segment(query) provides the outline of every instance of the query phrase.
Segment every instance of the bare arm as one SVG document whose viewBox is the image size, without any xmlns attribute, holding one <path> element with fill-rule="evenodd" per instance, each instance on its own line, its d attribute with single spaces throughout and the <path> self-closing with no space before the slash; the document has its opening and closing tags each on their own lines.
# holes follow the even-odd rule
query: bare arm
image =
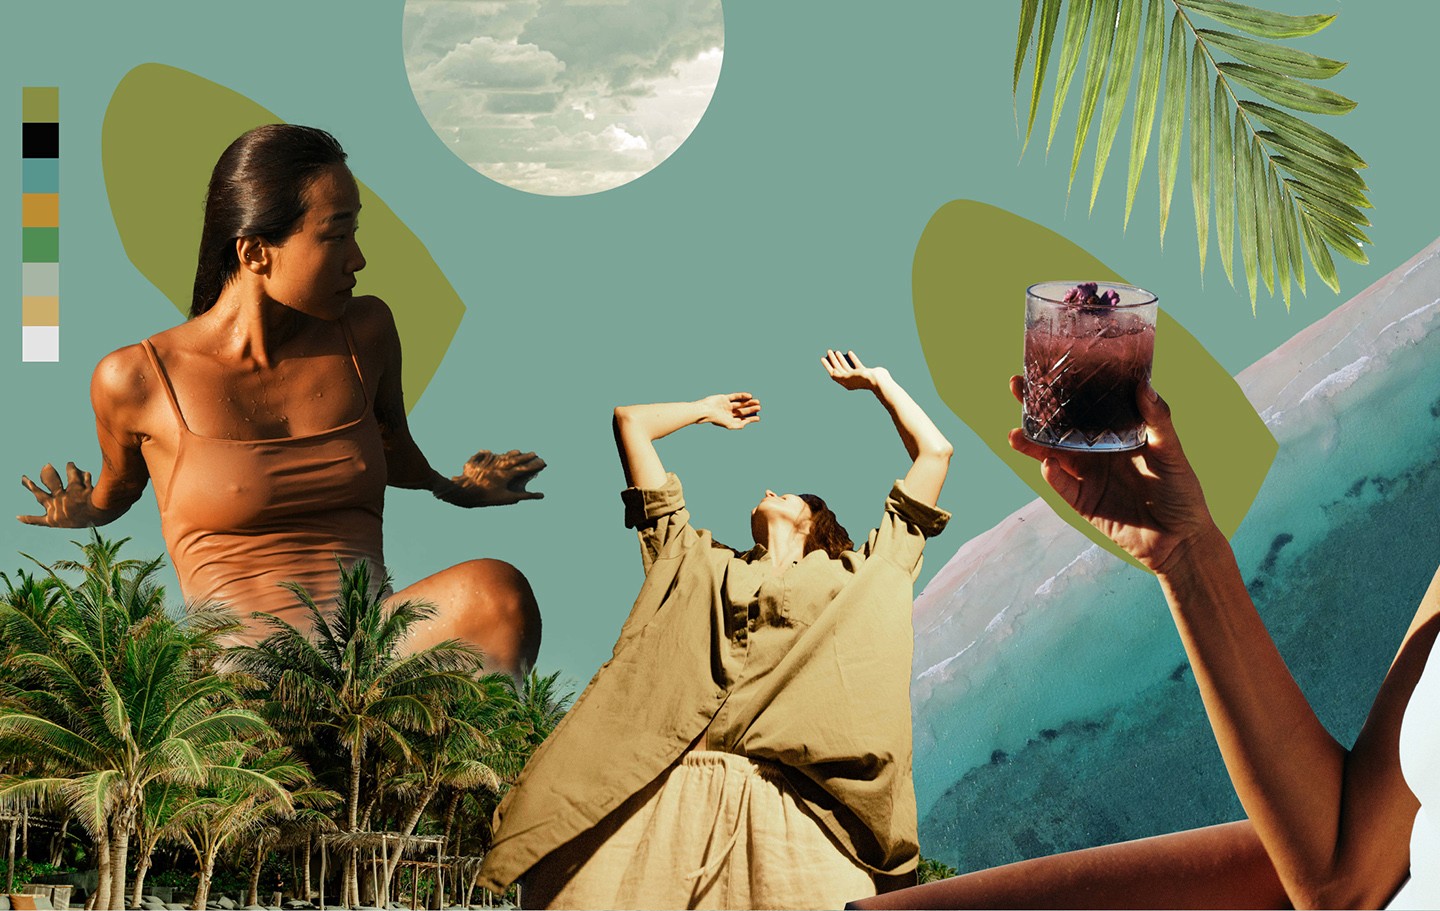
<svg viewBox="0 0 1440 911">
<path fill-rule="evenodd" d="M 1409 835 L 1418 804 L 1400 774 L 1398 751 L 1400 721 L 1440 626 L 1440 584 L 1431 586 L 1353 749 L 1347 750 L 1324 729 L 1282 660 L 1250 599 L 1228 544 L 1211 519 L 1198 483 L 1175 435 L 1168 407 L 1148 388 L 1137 399 L 1149 430 L 1147 446 L 1132 453 L 1070 453 L 1038 446 L 1012 430 L 1011 445 L 1042 462 L 1042 476 L 1083 516 L 1157 574 L 1194 671 L 1206 709 L 1234 786 L 1291 899 L 1299 906 L 1379 907 L 1395 892 L 1407 872 Z"/>
<path fill-rule="evenodd" d="M 888 412 L 913 463 L 904 478 L 906 489 L 915 499 L 932 506 L 937 504 L 947 473 L 953 447 L 922 409 L 883 367 L 865 367 L 852 350 L 845 354 L 830 350 L 821 361 L 832 379 L 847 389 L 867 389 L 873 392 Z"/>
<path fill-rule="evenodd" d="M 42 467 L 39 485 L 22 475 L 21 484 L 33 494 L 45 513 L 39 516 L 17 516 L 25 524 L 72 528 L 106 525 L 121 516 L 139 499 L 149 480 L 148 470 L 141 453 L 141 436 L 135 429 L 147 400 L 146 366 L 144 356 L 137 345 L 116 351 L 102 360 L 92 376 L 91 395 L 102 459 L 100 481 L 92 484 L 92 473 L 78 469 L 73 462 L 67 463 L 64 481 L 51 463 Z"/>
<path fill-rule="evenodd" d="M 759 420 L 760 402 L 748 393 L 738 392 L 729 394 L 716 394 L 691 402 L 643 404 L 617 407 L 614 412 L 612 426 L 627 486 L 651 489 L 662 487 L 666 479 L 666 471 L 652 443 L 685 426 L 706 423 L 737 430 Z"/>
<path fill-rule="evenodd" d="M 874 909 L 977 908 L 1286 908 L 1291 907 L 1259 840 L 1248 821 L 1243 821 L 1032 859 L 884 894 L 852 903 L 849 907 Z"/>
<path fill-rule="evenodd" d="M 1399 736 L 1403 714 L 1432 649 L 1439 624 L 1440 582 L 1432 583 L 1352 749 L 1346 750 L 1322 725 L 1290 673 L 1253 606 L 1227 542 L 1216 529 L 1159 578 L 1192 665 L 1207 712 L 1234 785 L 1296 903 L 1320 907 L 1380 907 L 1395 893 L 1408 871 L 1410 834 L 1419 804 L 1405 782 L 1399 764 Z"/>
<path fill-rule="evenodd" d="M 409 431 L 401 380 L 402 353 L 400 341 L 390 310 L 383 302 L 372 298 L 366 302 L 367 309 L 357 314 L 357 333 L 381 352 L 382 368 L 375 397 L 375 415 L 381 427 L 386 449 L 388 485 L 401 488 L 428 490 L 437 498 L 467 508 L 512 504 L 522 500 L 543 498 L 543 493 L 525 490 L 525 485 L 546 467 L 544 461 L 533 453 L 479 451 L 466 462 L 460 475 L 447 478 L 432 467 Z"/>
</svg>

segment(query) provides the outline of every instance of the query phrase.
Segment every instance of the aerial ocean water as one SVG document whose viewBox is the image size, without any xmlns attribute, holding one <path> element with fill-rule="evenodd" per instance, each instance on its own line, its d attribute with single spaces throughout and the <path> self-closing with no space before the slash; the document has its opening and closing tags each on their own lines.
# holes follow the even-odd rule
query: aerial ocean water
<svg viewBox="0 0 1440 911">
<path fill-rule="evenodd" d="M 1037 500 L 960 549 L 917 599 L 913 697 L 922 853 L 965 871 L 1048 853 L 1219 822 L 1241 817 L 1168 610 L 1153 578 L 1093 546 Z M 1440 558 L 1440 245 L 1439 241 L 1239 375 L 1238 381 L 1281 445 L 1265 484 L 1232 543 L 1252 596 L 1289 666 L 1329 729 L 1344 743 L 1352 741 Z"/>
</svg>

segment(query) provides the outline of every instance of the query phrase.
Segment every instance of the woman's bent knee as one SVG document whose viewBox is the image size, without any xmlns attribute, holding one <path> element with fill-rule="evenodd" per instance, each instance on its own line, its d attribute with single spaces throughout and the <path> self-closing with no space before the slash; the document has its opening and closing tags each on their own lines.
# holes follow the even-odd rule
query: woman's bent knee
<svg viewBox="0 0 1440 911">
<path fill-rule="evenodd" d="M 521 677 L 535 666 L 541 638 L 541 616 L 532 588 L 523 573 L 505 561 L 490 559 L 476 559 L 452 568 L 463 591 L 455 606 L 460 609 L 454 623 L 457 634 L 476 643 L 487 655 L 487 668 Z"/>
<path fill-rule="evenodd" d="M 541 636 L 541 619 L 536 599 L 527 579 L 516 567 L 504 561 L 492 559 L 476 559 L 456 565 L 426 578 L 397 593 L 396 598 L 421 601 L 435 605 L 435 614 L 417 647 L 457 638 L 470 642 L 483 652 L 486 670 L 510 674 L 519 681 L 536 664 Z"/>
</svg>

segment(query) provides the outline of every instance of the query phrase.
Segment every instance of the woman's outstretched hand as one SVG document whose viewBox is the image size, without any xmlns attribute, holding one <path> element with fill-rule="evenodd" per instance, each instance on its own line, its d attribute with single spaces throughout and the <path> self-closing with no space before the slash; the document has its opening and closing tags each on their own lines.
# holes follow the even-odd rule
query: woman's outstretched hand
<svg viewBox="0 0 1440 911">
<path fill-rule="evenodd" d="M 467 508 L 508 505 L 527 500 L 544 498 L 542 492 L 525 490 L 527 485 L 547 464 L 533 452 L 522 453 L 517 450 L 497 454 L 487 450 L 478 452 L 466 462 L 460 475 L 442 480 L 433 492 L 436 497 L 451 504 Z"/>
<path fill-rule="evenodd" d="M 1027 439 L 1019 429 L 1010 430 L 1009 443 L 1014 449 L 1041 462 L 1042 476 L 1081 516 L 1153 572 L 1162 573 L 1171 568 L 1177 557 L 1214 527 L 1200 484 L 1180 445 L 1166 404 L 1147 383 L 1137 394 L 1138 409 L 1147 426 L 1147 445 L 1128 452 L 1079 452 L 1042 446 Z M 1011 392 L 1018 399 L 1023 398 L 1023 376 L 1011 377 Z"/>
<path fill-rule="evenodd" d="M 45 464 L 40 473 L 41 486 L 22 475 L 21 484 L 33 495 L 44 511 L 40 516 L 26 515 L 16 516 L 19 521 L 26 524 L 62 528 L 81 528 L 104 524 L 113 517 L 96 509 L 91 501 L 94 489 L 90 472 L 83 472 L 72 462 L 66 462 L 66 481 L 62 482 L 59 474 L 52 464 Z"/>
<path fill-rule="evenodd" d="M 828 350 L 821 360 L 829 377 L 846 390 L 866 390 L 873 393 L 889 414 L 913 464 L 903 479 L 910 496 L 928 505 L 936 506 L 945 479 L 953 450 L 951 445 L 923 410 L 883 367 L 867 367 L 853 351 Z"/>
<path fill-rule="evenodd" d="M 761 409 L 760 401 L 747 392 L 734 392 L 736 393 L 710 395 L 699 400 L 704 413 L 697 423 L 710 423 L 727 429 L 738 430 L 749 424 L 760 420 L 759 413 Z"/>
<path fill-rule="evenodd" d="M 843 353 L 833 350 L 828 350 L 822 360 L 822 364 L 831 378 L 837 383 L 847 390 L 866 390 L 874 392 L 878 391 L 882 381 L 889 377 L 889 371 L 882 367 L 866 367 L 853 351 Z"/>
</svg>

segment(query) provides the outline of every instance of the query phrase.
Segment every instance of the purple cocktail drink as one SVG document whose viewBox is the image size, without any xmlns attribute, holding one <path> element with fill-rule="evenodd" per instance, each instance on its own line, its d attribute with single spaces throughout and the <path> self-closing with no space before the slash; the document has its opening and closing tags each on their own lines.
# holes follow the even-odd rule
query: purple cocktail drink
<svg viewBox="0 0 1440 911">
<path fill-rule="evenodd" d="M 1025 386 L 1021 427 L 1026 437 L 1045 446 L 1086 451 L 1129 450 L 1145 445 L 1146 431 L 1136 405 L 1137 389 L 1149 380 L 1153 355 L 1157 297 L 1141 289 L 1120 284 L 1045 282 L 1028 288 L 1024 348 Z"/>
</svg>

